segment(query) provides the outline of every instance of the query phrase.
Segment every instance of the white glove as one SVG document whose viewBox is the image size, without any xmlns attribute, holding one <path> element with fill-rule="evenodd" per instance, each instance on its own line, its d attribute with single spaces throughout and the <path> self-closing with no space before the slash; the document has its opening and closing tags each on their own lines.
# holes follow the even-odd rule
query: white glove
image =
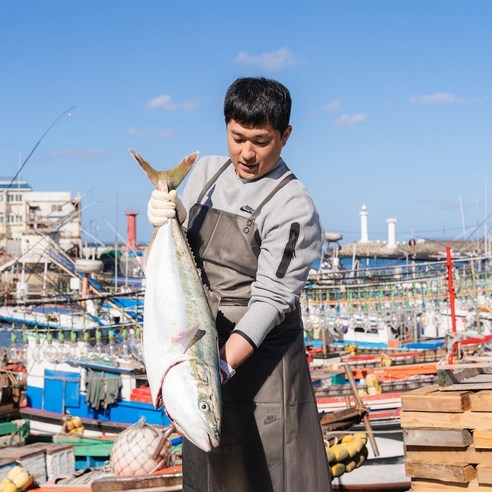
<svg viewBox="0 0 492 492">
<path fill-rule="evenodd" d="M 153 227 L 158 227 L 163 225 L 171 218 L 175 218 L 177 213 L 180 223 L 182 224 L 186 218 L 187 214 L 182 202 L 175 189 L 167 193 L 158 190 L 154 190 L 148 203 L 147 212 L 147 216 L 150 223 Z"/>
</svg>

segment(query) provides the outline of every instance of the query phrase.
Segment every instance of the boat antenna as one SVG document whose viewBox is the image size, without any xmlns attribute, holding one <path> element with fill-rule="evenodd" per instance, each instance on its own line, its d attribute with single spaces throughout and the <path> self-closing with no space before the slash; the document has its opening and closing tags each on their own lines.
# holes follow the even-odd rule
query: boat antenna
<svg viewBox="0 0 492 492">
<path fill-rule="evenodd" d="M 48 127 L 41 136 L 19 168 L 17 172 L 10 182 L 6 189 L 10 188 L 20 174 L 22 170 L 25 166 L 42 141 L 48 133 L 58 121 L 66 115 L 67 119 L 71 117 L 76 106 L 72 106 L 66 110 L 61 113 Z"/>
</svg>

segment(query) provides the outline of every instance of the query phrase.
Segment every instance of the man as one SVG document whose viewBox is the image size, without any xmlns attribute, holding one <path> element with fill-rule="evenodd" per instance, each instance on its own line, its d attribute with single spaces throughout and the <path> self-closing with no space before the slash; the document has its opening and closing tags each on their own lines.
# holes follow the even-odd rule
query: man
<svg viewBox="0 0 492 492">
<path fill-rule="evenodd" d="M 322 229 L 316 209 L 304 186 L 296 179 L 281 157 L 281 151 L 291 135 L 290 117 L 291 101 L 289 91 L 279 82 L 262 78 L 240 78 L 231 85 L 226 94 L 224 108 L 229 158 L 216 156 L 202 158 L 196 165 L 185 187 L 182 202 L 175 193 L 154 192 L 149 202 L 148 219 L 156 227 L 177 214 L 187 230 L 188 239 L 205 282 L 221 299 L 217 324 L 220 346 L 223 410 L 220 447 L 207 454 L 185 440 L 183 447 L 183 491 L 306 492 L 323 492 L 331 490 L 329 471 L 305 352 L 299 298 L 313 260 L 319 256 L 322 240 Z"/>
</svg>

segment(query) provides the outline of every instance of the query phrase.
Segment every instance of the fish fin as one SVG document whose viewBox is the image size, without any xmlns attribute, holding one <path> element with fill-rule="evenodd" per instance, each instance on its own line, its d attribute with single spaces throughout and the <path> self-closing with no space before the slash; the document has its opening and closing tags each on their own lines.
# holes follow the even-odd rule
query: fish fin
<svg viewBox="0 0 492 492">
<path fill-rule="evenodd" d="M 187 351 L 195 342 L 202 338 L 205 333 L 203 329 L 200 329 L 200 325 L 196 324 L 176 334 L 176 336 L 171 339 L 171 343 L 177 345 L 181 347 L 183 353 Z"/>
<path fill-rule="evenodd" d="M 189 343 L 185 350 L 185 352 L 201 339 L 206 334 L 205 330 L 198 328 L 195 334 Z"/>
<path fill-rule="evenodd" d="M 206 286 L 204 285 L 204 289 L 209 306 L 214 319 L 216 318 L 218 313 L 220 301 L 220 297 L 212 291 Z"/>
<path fill-rule="evenodd" d="M 212 291 L 203 283 L 203 287 L 208 304 L 214 319 L 216 318 L 219 309 L 220 301 L 220 297 Z M 202 277 L 202 270 L 197 267 L 198 274 L 201 279 Z M 195 260 L 193 254 L 192 255 L 194 262 Z M 196 261 L 195 264 L 196 267 Z M 189 247 L 189 242 L 188 245 Z M 191 252 L 191 247 L 190 250 Z"/>
<path fill-rule="evenodd" d="M 168 191 L 177 189 L 188 173 L 197 159 L 199 154 L 197 151 L 185 156 L 179 164 L 172 169 L 165 171 L 159 171 L 155 169 L 137 153 L 133 150 L 129 149 L 130 153 L 150 179 L 156 188 L 161 189 L 162 183 L 166 181 Z"/>
</svg>

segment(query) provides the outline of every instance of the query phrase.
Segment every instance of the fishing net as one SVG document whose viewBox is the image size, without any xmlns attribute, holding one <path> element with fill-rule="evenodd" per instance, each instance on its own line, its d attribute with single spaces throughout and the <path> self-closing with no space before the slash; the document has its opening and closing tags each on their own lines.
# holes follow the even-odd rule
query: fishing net
<svg viewBox="0 0 492 492">
<path fill-rule="evenodd" d="M 111 466 L 111 471 L 114 475 L 123 476 L 143 475 L 152 473 L 165 467 L 170 463 L 171 457 L 171 449 L 172 445 L 168 437 L 173 429 L 168 429 L 164 432 L 146 423 L 145 418 L 142 417 L 139 421 L 121 432 L 115 440 L 112 448 L 110 460 Z"/>
</svg>

